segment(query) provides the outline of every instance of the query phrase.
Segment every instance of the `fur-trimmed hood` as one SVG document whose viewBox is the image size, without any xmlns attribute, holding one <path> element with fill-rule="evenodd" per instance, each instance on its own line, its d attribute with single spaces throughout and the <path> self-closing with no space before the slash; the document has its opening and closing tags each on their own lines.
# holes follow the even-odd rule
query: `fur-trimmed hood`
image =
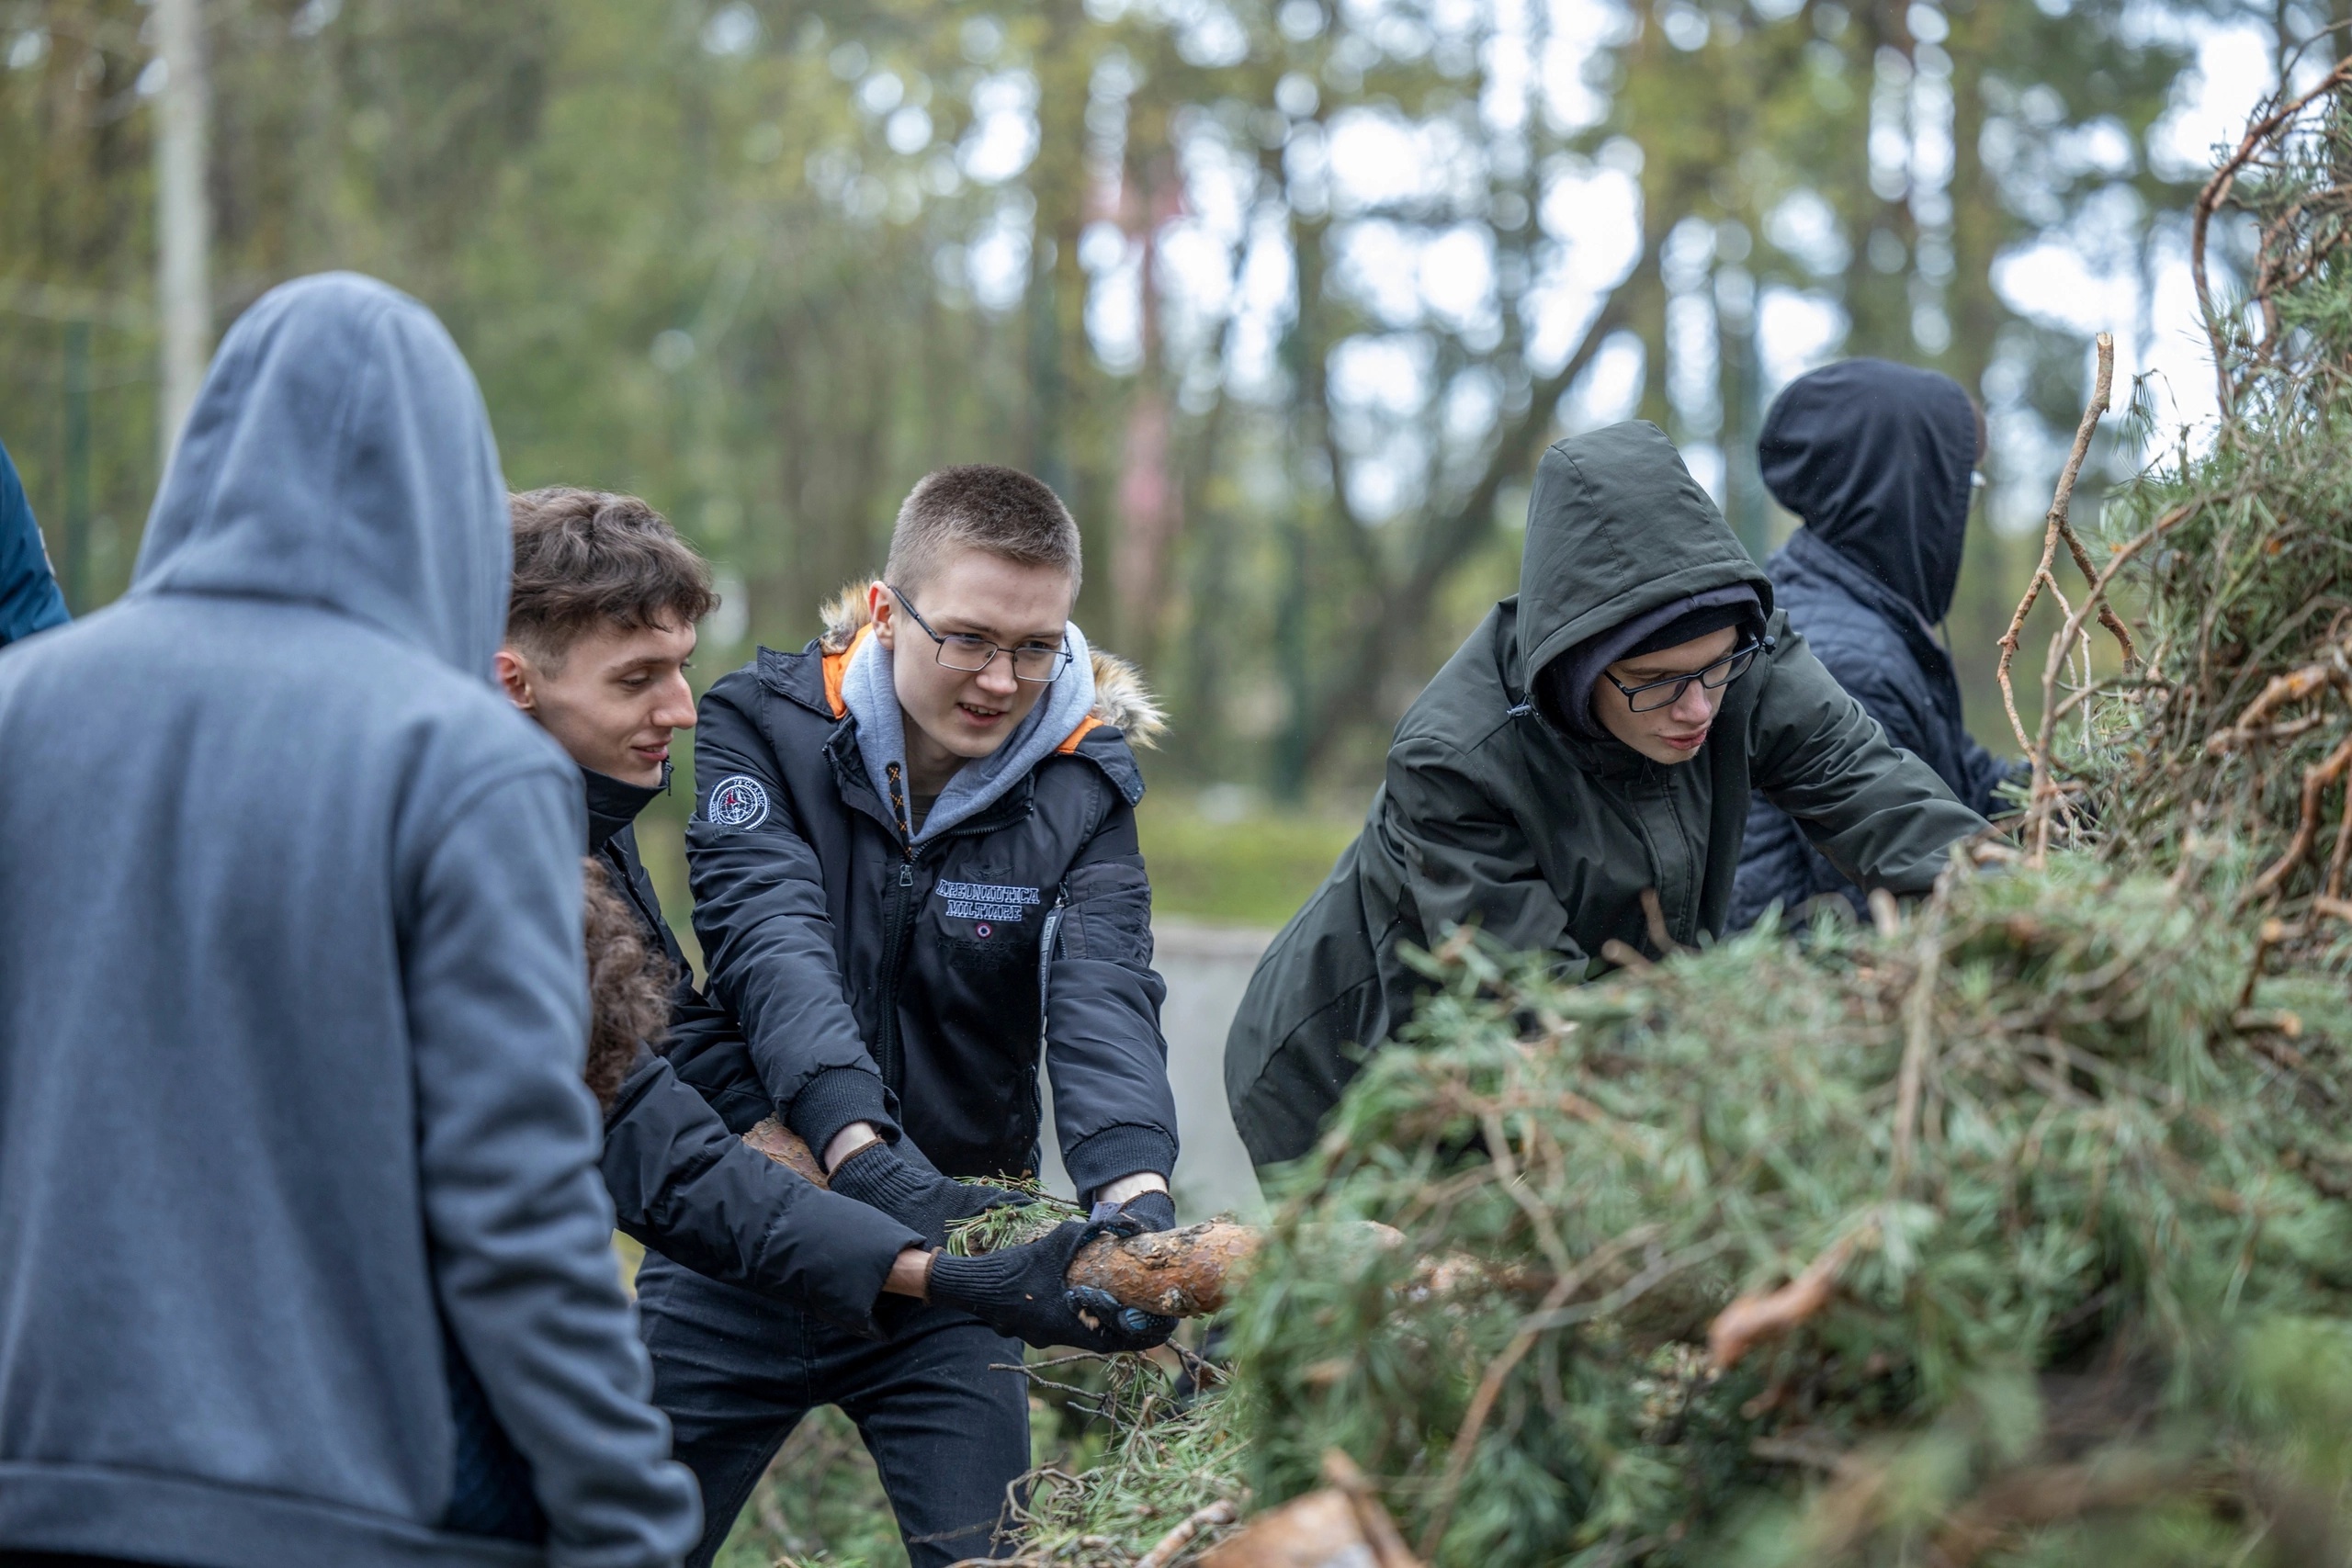
<svg viewBox="0 0 2352 1568">
<path fill-rule="evenodd" d="M 1091 654 L 1096 697 L 1090 716 L 1104 726 L 1119 729 L 1131 745 L 1150 749 L 1166 728 L 1165 711 L 1132 663 L 1096 648 Z M 846 652 L 859 631 L 870 624 L 869 582 L 849 584 L 822 607 L 823 629 L 819 638 L 820 651 L 830 656 Z"/>
</svg>

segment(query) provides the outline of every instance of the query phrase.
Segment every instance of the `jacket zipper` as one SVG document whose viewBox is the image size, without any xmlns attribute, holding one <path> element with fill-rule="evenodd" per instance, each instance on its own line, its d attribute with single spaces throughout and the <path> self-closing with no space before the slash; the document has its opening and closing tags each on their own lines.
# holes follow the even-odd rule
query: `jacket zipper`
<svg viewBox="0 0 2352 1568">
<path fill-rule="evenodd" d="M 896 881 L 888 897 L 885 925 L 886 961 L 880 998 L 881 1019 L 879 1063 L 884 1082 L 893 1095 L 903 1094 L 902 1039 L 897 1003 L 907 930 L 907 908 L 916 858 L 902 789 L 902 771 L 895 761 L 886 769 L 893 809 L 901 835 L 901 861 Z"/>
<path fill-rule="evenodd" d="M 1041 1053 L 1046 1043 L 1047 1030 L 1046 1021 L 1050 990 L 1050 973 L 1059 931 L 1065 916 L 1067 902 L 1067 884 L 1058 891 L 1056 902 L 1046 917 L 1043 927 L 1038 969 L 1038 991 L 1040 1006 L 1039 1045 Z"/>
<path fill-rule="evenodd" d="M 1037 980 L 1040 1013 L 1037 1052 L 1026 1066 L 1025 1083 L 1034 1125 L 1042 1131 L 1043 1111 L 1039 1075 L 1047 1043 L 1051 967 L 1068 902 L 1068 888 L 1066 881 L 1057 890 L 1056 902 L 1045 918 L 1041 937 Z M 1028 1164 L 1033 1174 L 1042 1155 L 1034 1136 Z"/>
</svg>

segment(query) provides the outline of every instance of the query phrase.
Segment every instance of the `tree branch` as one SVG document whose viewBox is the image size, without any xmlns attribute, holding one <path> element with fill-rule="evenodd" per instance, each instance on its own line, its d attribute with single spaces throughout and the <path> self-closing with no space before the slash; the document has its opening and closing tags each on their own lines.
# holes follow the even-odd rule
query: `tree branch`
<svg viewBox="0 0 2352 1568">
<path fill-rule="evenodd" d="M 1488 536 L 1497 502 L 1505 484 L 1524 474 L 1535 453 L 1551 437 L 1556 403 L 1590 365 L 1605 340 L 1628 323 L 1621 284 L 1597 312 L 1578 345 L 1560 369 L 1533 385 L 1527 411 L 1504 427 L 1479 477 L 1451 510 L 1425 525 L 1412 567 L 1403 581 L 1383 589 L 1379 615 L 1367 618 L 1338 684 L 1320 700 L 1306 753 L 1310 764 L 1318 761 L 1345 725 L 1357 719 L 1374 702 L 1389 670 L 1390 652 L 1420 627 L 1446 579 Z"/>
</svg>

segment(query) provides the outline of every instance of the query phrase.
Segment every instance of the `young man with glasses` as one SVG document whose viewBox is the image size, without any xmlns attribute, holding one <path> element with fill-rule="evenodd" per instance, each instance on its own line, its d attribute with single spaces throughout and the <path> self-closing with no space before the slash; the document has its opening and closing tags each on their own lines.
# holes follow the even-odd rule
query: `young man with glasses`
<svg viewBox="0 0 2352 1568">
<path fill-rule="evenodd" d="M 1164 988 L 1151 967 L 1149 891 L 1133 816 L 1143 784 L 1127 740 L 1155 734 L 1159 717 L 1131 670 L 1091 650 L 1069 615 L 1080 578 L 1077 526 L 1049 488 L 1009 468 L 969 466 L 929 475 L 901 507 L 884 578 L 842 596 L 822 636 L 797 655 L 765 650 L 704 696 L 695 742 L 697 807 L 686 842 L 709 995 L 741 1023 L 747 1084 L 701 1087 L 720 1104 L 746 1093 L 772 1110 L 821 1158 L 834 1190 L 878 1208 L 937 1245 L 949 1222 L 1007 1198 L 950 1179 L 1033 1176 L 1038 1164 L 1040 1056 L 1051 1074 L 1060 1151 L 1081 1200 L 1125 1231 L 1170 1227 L 1176 1123 L 1157 1017 Z M 689 1564 L 707 1564 L 766 1462 L 808 1408 L 835 1403 L 861 1427 L 918 1568 L 990 1553 L 1009 1488 L 1030 1465 L 1021 1348 L 965 1312 L 926 1303 L 877 1345 L 650 1258 L 639 1277 L 639 1301 L 660 1403 L 704 1489 L 707 1531 Z M 1102 1325 L 1107 1344 L 1138 1349 L 1165 1339 L 1169 1320 L 1112 1314 Z"/>
<path fill-rule="evenodd" d="M 1405 1022 L 1427 983 L 1407 958 L 1466 926 L 1504 950 L 1547 953 L 1570 977 L 1598 974 L 1609 942 L 1659 956 L 1653 929 L 1686 946 L 1724 930 L 1751 795 L 1770 799 L 1845 874 L 1862 886 L 1914 895 L 1930 887 L 1952 845 L 1985 826 L 1917 759 L 1894 748 L 1774 608 L 1772 588 L 1656 426 L 1633 422 L 1555 444 L 1541 460 L 1531 498 L 1519 593 L 1498 604 L 1404 715 L 1363 833 L 1260 962 L 1228 1038 L 1225 1077 L 1238 1128 L 1261 1165 L 1303 1155 L 1363 1056 Z"/>
</svg>

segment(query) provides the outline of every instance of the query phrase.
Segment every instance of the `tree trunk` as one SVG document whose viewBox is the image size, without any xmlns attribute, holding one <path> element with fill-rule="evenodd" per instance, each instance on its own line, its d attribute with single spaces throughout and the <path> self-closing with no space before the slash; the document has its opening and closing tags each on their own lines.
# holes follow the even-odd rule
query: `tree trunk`
<svg viewBox="0 0 2352 1568">
<path fill-rule="evenodd" d="M 157 103 L 156 166 L 158 250 L 157 293 L 162 341 L 163 395 L 159 423 L 159 447 L 166 463 L 200 384 L 210 349 L 209 254 L 210 221 L 207 186 L 207 127 L 209 106 L 198 0 L 158 0 L 155 10 L 159 58 L 167 74 Z"/>
</svg>

